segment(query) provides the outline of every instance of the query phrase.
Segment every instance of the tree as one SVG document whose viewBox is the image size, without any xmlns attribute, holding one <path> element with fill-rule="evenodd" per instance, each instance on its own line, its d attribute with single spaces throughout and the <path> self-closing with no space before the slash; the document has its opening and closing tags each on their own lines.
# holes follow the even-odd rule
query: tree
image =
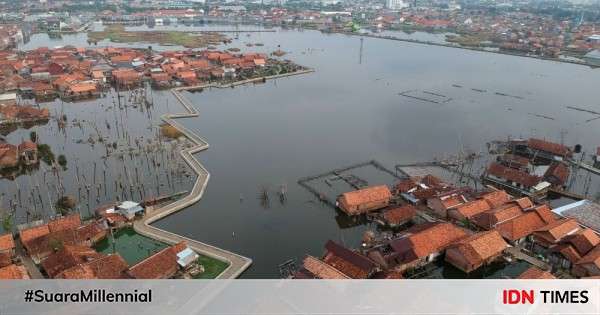
<svg viewBox="0 0 600 315">
<path fill-rule="evenodd" d="M 62 154 L 60 156 L 59 154 L 57 161 L 59 165 L 64 169 L 62 170 L 66 170 L 67 162 L 67 161 L 66 157 Z"/>
<path fill-rule="evenodd" d="M 35 142 L 37 142 L 38 137 L 36 132 L 35 131 L 31 131 L 29 135 L 29 137 L 30 141 Z"/>
<path fill-rule="evenodd" d="M 47 165 L 51 165 L 54 163 L 55 159 L 54 153 L 52 151 L 49 145 L 45 144 L 39 144 L 38 147 L 38 153 L 40 157 Z"/>
<path fill-rule="evenodd" d="M 13 224 L 13 217 L 12 213 L 10 213 L 3 209 L 0 209 L 0 218 L 2 223 L 2 227 L 4 232 L 8 233 L 12 232 Z"/>
<path fill-rule="evenodd" d="M 72 209 L 76 208 L 77 202 L 74 197 L 68 196 L 63 196 L 58 199 L 58 200 L 55 205 L 57 212 L 58 213 L 62 215 L 66 215 L 70 213 Z"/>
</svg>

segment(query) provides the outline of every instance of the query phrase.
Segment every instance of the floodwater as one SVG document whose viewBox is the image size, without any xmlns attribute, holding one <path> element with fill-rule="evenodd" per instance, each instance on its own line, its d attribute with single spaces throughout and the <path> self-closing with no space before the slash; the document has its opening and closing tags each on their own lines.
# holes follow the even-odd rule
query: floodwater
<svg viewBox="0 0 600 315">
<path fill-rule="evenodd" d="M 572 144 L 581 143 L 589 153 L 598 145 L 600 120 L 586 121 L 596 116 L 588 113 L 570 110 L 565 106 L 574 106 L 600 111 L 597 96 L 600 71 L 582 66 L 458 49 L 368 38 L 364 39 L 362 51 L 359 37 L 306 31 L 279 31 L 275 33 L 241 33 L 231 46 L 247 51 L 271 52 L 279 48 L 290 53 L 285 58 L 315 69 L 314 73 L 229 89 L 215 89 L 186 94 L 200 111 L 200 117 L 181 121 L 208 141 L 211 148 L 196 155 L 212 175 L 204 196 L 199 203 L 155 223 L 159 227 L 251 257 L 255 264 L 242 276 L 250 278 L 278 278 L 278 264 L 293 258 L 300 261 L 305 254 L 321 255 L 326 241 L 331 239 L 351 247 L 357 246 L 364 231 L 370 227 L 363 224 L 348 224 L 337 211 L 317 201 L 313 195 L 297 184 L 298 179 L 355 163 L 375 159 L 390 169 L 396 164 L 430 160 L 460 151 L 485 152 L 485 142 L 510 137 L 540 137 Z M 369 184 L 390 183 L 383 177 L 376 177 Z M 282 202 L 276 193 L 285 187 L 287 197 Z M 267 189 L 269 202 L 259 199 L 259 193 Z M 248 43 L 264 43 L 259 47 L 246 47 Z M 75 42 L 85 45 L 76 34 Z M 70 39 L 65 35 L 63 45 Z"/>
</svg>

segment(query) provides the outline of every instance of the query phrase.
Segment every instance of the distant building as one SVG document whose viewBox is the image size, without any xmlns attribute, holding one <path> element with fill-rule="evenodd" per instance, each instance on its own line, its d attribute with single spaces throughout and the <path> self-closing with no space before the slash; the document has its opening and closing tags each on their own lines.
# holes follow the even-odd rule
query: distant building
<svg viewBox="0 0 600 315">
<path fill-rule="evenodd" d="M 600 66 L 600 50 L 596 49 L 584 55 L 584 59 L 586 62 L 587 63 L 594 66 Z"/>
<path fill-rule="evenodd" d="M 593 44 L 597 44 L 600 43 L 600 34 L 593 34 L 595 35 L 588 36 L 587 41 Z"/>
<path fill-rule="evenodd" d="M 400 10 L 409 7 L 409 4 L 402 0 L 386 0 L 386 5 L 384 6 L 388 9 L 393 10 Z"/>
</svg>

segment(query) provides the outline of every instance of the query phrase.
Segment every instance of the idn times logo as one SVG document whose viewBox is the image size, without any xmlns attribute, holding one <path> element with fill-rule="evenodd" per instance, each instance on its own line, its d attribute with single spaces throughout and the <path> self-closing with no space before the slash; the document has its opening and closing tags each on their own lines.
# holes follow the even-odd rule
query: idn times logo
<svg viewBox="0 0 600 315">
<path fill-rule="evenodd" d="M 529 290 L 503 289 L 502 294 L 502 303 L 510 305 L 521 304 L 535 304 L 537 301 L 546 304 L 584 304 L 589 302 L 589 290 L 538 290 L 540 291 Z"/>
</svg>

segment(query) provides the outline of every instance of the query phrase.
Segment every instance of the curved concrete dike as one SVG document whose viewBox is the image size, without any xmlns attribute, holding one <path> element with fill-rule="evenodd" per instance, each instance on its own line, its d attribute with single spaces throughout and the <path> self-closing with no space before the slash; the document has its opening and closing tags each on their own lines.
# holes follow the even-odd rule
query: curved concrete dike
<svg viewBox="0 0 600 315">
<path fill-rule="evenodd" d="M 170 90 L 187 112 L 174 114 L 163 114 L 160 119 L 176 128 L 186 136 L 194 145 L 189 148 L 183 149 L 180 153 L 183 159 L 196 174 L 197 178 L 191 191 L 187 196 L 148 213 L 140 220 L 135 221 L 133 226 L 135 231 L 140 234 L 156 239 L 169 244 L 174 244 L 185 240 L 193 250 L 203 255 L 227 262 L 229 266 L 216 279 L 223 279 L 236 278 L 244 272 L 252 263 L 252 259 L 234 253 L 211 245 L 207 244 L 170 232 L 157 228 L 150 224 L 192 205 L 201 199 L 210 177 L 209 171 L 192 155 L 209 148 L 209 144 L 203 139 L 174 120 L 181 118 L 198 117 L 199 113 L 189 101 L 181 95 L 179 91 L 194 90 L 209 88 L 229 88 L 240 85 L 313 72 L 314 70 L 308 69 L 295 72 L 246 80 L 224 85 L 208 84 L 196 86 L 175 88 Z"/>
</svg>

